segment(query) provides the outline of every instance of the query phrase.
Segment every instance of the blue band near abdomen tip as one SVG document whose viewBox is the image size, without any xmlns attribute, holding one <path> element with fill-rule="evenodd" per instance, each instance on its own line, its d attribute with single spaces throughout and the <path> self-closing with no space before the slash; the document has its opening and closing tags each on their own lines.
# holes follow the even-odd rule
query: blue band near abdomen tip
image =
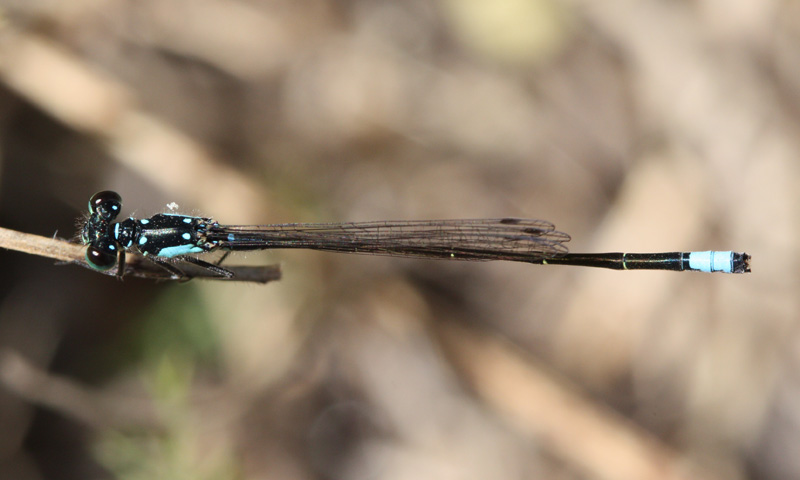
<svg viewBox="0 0 800 480">
<path fill-rule="evenodd" d="M 689 257 L 689 269 L 704 272 L 715 272 L 732 273 L 733 267 L 733 251 L 703 251 L 701 252 L 690 252 Z"/>
</svg>

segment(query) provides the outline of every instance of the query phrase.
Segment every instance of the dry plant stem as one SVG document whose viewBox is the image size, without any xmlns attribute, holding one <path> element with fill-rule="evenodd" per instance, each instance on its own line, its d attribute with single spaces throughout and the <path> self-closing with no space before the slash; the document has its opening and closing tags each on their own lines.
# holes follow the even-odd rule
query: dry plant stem
<svg viewBox="0 0 800 480">
<path fill-rule="evenodd" d="M 708 472 L 700 472 L 698 468 L 613 411 L 596 404 L 536 366 L 530 359 L 526 359 L 509 344 L 463 327 L 452 325 L 439 325 L 439 337 L 447 353 L 459 369 L 461 376 L 487 404 L 498 412 L 516 429 L 540 442 L 546 448 L 568 463 L 587 473 L 589 478 L 612 480 L 646 480 L 713 479 L 718 477 Z"/>
<path fill-rule="evenodd" d="M 0 227 L 0 248 L 13 250 L 54 259 L 65 262 L 78 264 L 87 268 L 92 268 L 86 263 L 84 255 L 86 247 L 63 240 L 24 233 Z M 187 264 L 180 267 L 190 277 L 203 279 L 258 283 L 262 284 L 281 279 L 281 271 L 278 265 L 261 266 L 226 266 L 225 268 L 234 273 L 234 278 L 222 278 L 198 266 Z M 149 260 L 139 255 L 127 254 L 125 276 L 130 276 L 161 280 L 180 280 L 173 277 L 168 271 Z M 110 275 L 116 275 L 116 270 L 101 272 Z"/>
</svg>

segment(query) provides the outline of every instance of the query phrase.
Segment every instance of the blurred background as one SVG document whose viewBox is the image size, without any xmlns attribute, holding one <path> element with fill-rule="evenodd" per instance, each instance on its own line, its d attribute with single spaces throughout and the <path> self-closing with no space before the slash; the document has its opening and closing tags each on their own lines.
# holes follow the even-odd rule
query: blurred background
<svg viewBox="0 0 800 480">
<path fill-rule="evenodd" d="M 800 479 L 800 333 L 798 327 L 798 159 L 800 155 L 800 3 L 787 1 L 392 0 L 0 0 L 0 226 L 31 233 L 70 238 L 91 194 L 107 188 L 122 193 L 124 215 L 150 216 L 176 201 L 183 213 L 207 215 L 228 224 L 516 216 L 547 219 L 572 236 L 572 252 L 742 250 L 753 256 L 751 275 L 615 271 L 525 264 L 431 261 L 294 251 L 239 254 L 229 264 L 281 264 L 283 279 L 263 286 L 206 281 L 178 284 L 106 277 L 84 269 L 6 250 L 0 258 L 0 479 L 673 479 Z"/>
</svg>

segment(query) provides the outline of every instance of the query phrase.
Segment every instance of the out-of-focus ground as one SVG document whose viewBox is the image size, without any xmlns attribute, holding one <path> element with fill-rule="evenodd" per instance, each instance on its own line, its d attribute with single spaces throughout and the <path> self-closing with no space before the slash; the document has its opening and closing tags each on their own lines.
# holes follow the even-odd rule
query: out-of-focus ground
<svg viewBox="0 0 800 480">
<path fill-rule="evenodd" d="M 264 286 L 195 282 L 181 285 L 109 278 L 33 256 L 2 252 L 0 283 L 0 479 L 569 479 L 800 479 L 800 337 L 798 333 L 798 175 L 800 152 L 800 3 L 783 1 L 315 0 L 195 0 L 95 1 L 2 0 L 0 12 L 0 225 L 25 232 L 70 237 L 89 196 L 100 189 L 117 189 L 125 201 L 124 214 L 151 215 L 174 200 L 184 212 L 211 215 L 224 223 L 250 223 L 517 216 L 548 219 L 573 236 L 572 252 L 734 250 L 752 254 L 752 275 L 612 271 L 524 264 L 429 261 L 291 251 L 234 256 L 230 263 L 282 264 L 284 279 Z"/>
</svg>

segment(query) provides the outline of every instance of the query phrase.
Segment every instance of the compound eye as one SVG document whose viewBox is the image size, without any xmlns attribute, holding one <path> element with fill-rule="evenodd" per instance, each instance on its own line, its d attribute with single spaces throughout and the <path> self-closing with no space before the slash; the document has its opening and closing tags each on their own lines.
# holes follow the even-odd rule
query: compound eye
<svg viewBox="0 0 800 480">
<path fill-rule="evenodd" d="M 102 271 L 108 270 L 116 264 L 117 259 L 115 254 L 103 250 L 95 246 L 89 246 L 86 251 L 85 257 L 88 264 L 94 269 Z"/>
<path fill-rule="evenodd" d="M 90 198 L 88 207 L 91 214 L 98 214 L 102 219 L 110 221 L 118 215 L 122 205 L 122 201 L 120 196 L 118 193 L 111 191 L 102 191 L 95 194 Z"/>
</svg>

